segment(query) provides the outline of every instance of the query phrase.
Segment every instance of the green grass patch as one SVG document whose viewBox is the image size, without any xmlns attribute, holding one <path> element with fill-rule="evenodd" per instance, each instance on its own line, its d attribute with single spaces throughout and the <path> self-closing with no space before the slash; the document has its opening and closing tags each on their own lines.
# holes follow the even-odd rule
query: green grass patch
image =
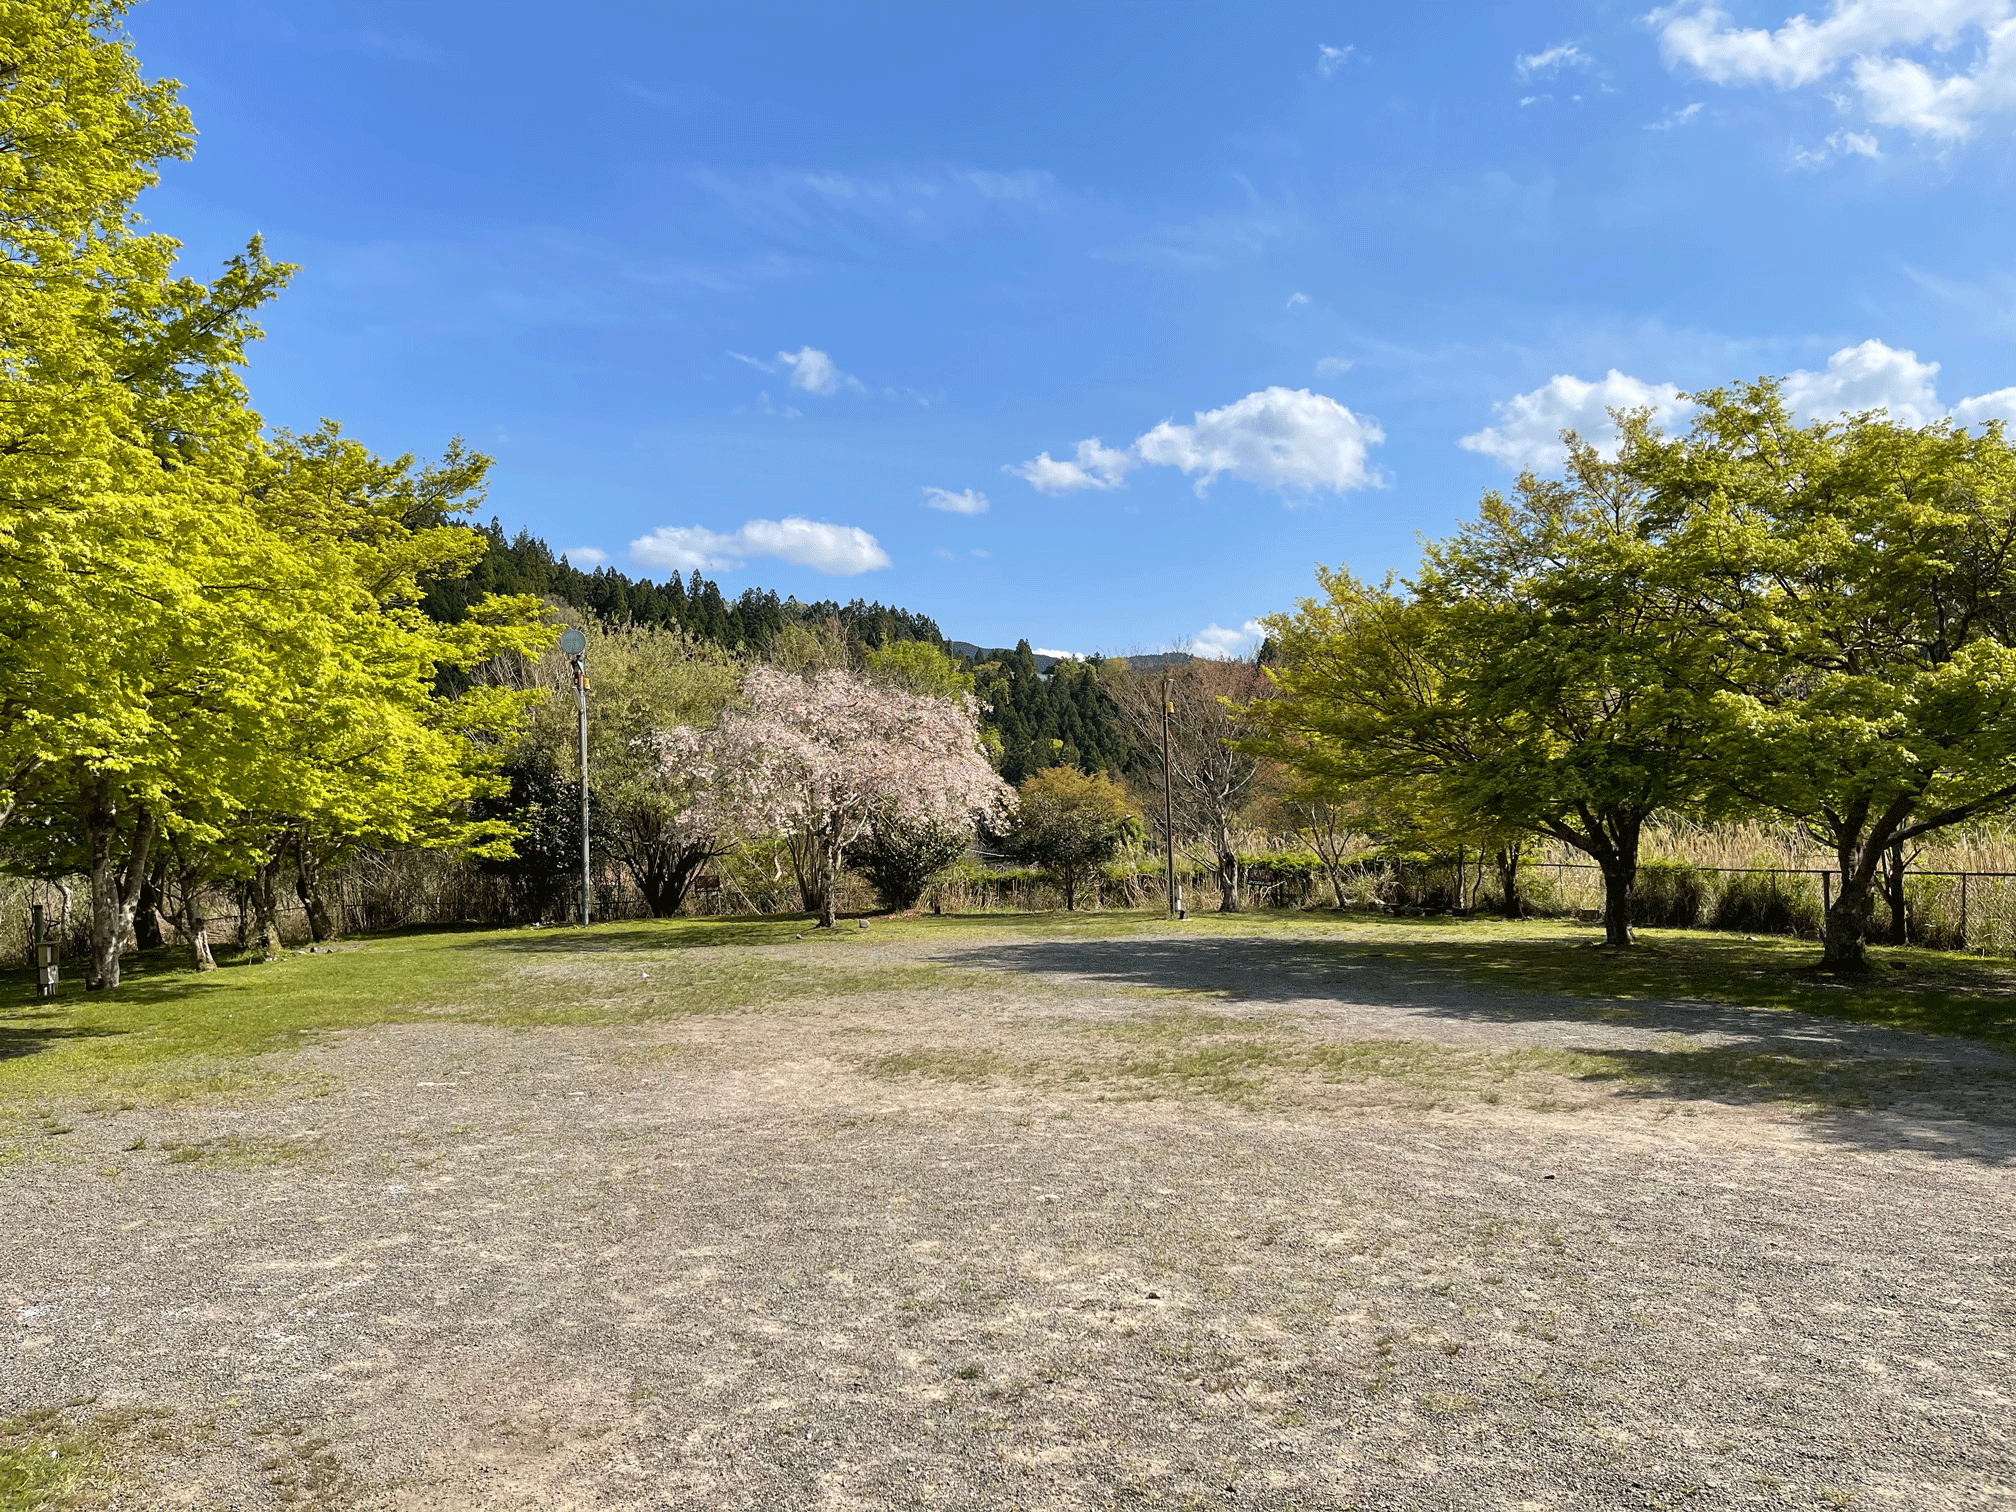
<svg viewBox="0 0 2016 1512">
<path fill-rule="evenodd" d="M 1564 996 L 1592 1020 L 1635 1021 L 1657 999 L 1724 1002 L 1967 1037 L 2016 1050 L 2016 967 L 2009 962 L 1877 947 L 1870 977 L 1837 981 L 1814 973 L 1814 946 L 1694 932 L 1648 931 L 1634 952 L 1596 950 L 1591 930 L 1543 922 L 1388 920 L 1315 911 L 1200 916 L 1178 926 L 1144 913 L 923 916 L 818 932 L 804 918 L 686 919 L 570 928 L 396 933 L 342 945 L 334 954 L 298 955 L 198 974 L 162 957 L 140 959 L 118 993 L 86 995 L 73 980 L 54 1001 L 36 1001 L 26 972 L 0 973 L 0 1073 L 0 1159 L 61 1136 L 58 1106 L 105 1112 L 187 1099 L 254 1099 L 327 1090 L 306 1073 L 252 1057 L 304 1047 L 331 1033 L 391 1023 L 457 1021 L 513 1027 L 644 1024 L 706 1014 L 794 1010 L 813 1002 L 881 1004 L 894 994 L 1051 989 L 1069 957 L 1047 957 L 1043 945 L 1157 935 L 1152 945 L 1106 947 L 1095 991 L 1170 999 L 1173 1009 L 1091 1028 L 1125 1046 L 1120 1055 L 1092 1054 L 1079 1076 L 1245 1097 L 1282 1069 L 1336 1078 L 1380 1078 L 1422 1088 L 1467 1085 L 1472 1076 L 1435 1046 L 1308 1048 L 1271 1016 L 1212 1013 L 1204 1004 L 1236 994 L 1198 979 L 1217 941 L 1251 971 L 1251 940 L 1279 950 L 1284 996 L 1373 993 L 1394 972 L 1508 988 L 1503 1012 L 1561 1014 Z M 1738 1087 L 1832 1101 L 1849 1096 L 1850 1072 L 1788 1057 L 1722 1063 L 1693 1059 L 1607 1062 L 1585 1074 Z M 877 1075 L 1030 1076 L 1029 1069 L 968 1060 L 931 1067 L 878 1063 Z M 963 966 L 887 958 L 867 947 L 894 939 L 971 953 Z M 1528 1009 L 1519 994 L 1545 995 Z"/>
</svg>

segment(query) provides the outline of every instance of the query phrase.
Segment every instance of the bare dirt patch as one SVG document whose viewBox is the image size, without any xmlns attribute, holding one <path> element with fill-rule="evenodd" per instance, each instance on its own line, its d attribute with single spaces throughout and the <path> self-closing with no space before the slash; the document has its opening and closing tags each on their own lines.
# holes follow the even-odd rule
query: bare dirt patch
<svg viewBox="0 0 2016 1512">
<path fill-rule="evenodd" d="M 589 1006 L 598 1022 L 506 1027 L 445 1018 L 359 1030 L 272 1062 L 323 1095 L 46 1110 L 63 1130 L 0 1172 L 0 1415 L 21 1414 L 12 1444 L 89 1446 L 59 1505 L 433 1509 L 1255 1506 L 1274 1508 L 1999 1507 L 2016 1502 L 2011 1064 L 1978 1045 L 1723 1005 L 1571 1000 L 1502 993 L 1283 936 L 852 943 L 842 973 L 830 948 L 527 956 L 510 990 Z M 750 984 L 747 1003 L 653 1015 L 654 976 L 691 967 Z"/>
</svg>

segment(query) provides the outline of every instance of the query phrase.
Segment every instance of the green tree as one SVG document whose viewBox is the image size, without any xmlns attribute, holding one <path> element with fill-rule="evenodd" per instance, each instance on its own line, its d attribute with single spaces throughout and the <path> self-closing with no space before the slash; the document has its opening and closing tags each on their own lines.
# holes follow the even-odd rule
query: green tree
<svg viewBox="0 0 2016 1512">
<path fill-rule="evenodd" d="M 1063 888 L 1067 912 L 1075 909 L 1076 893 L 1086 874 L 1116 857 L 1139 832 L 1139 818 L 1123 789 L 1104 775 L 1087 774 L 1071 766 L 1056 766 L 1024 779 L 1018 788 L 1019 804 L 1008 844 L 1010 853 L 1052 874 Z"/>
<path fill-rule="evenodd" d="M 1643 459 L 1676 533 L 1692 550 L 1716 639 L 1736 649 L 1720 701 L 1729 718 L 1713 764 L 1722 803 L 1791 817 L 1835 854 L 1840 881 L 1824 927 L 1823 964 L 1846 972 L 1863 970 L 1872 895 L 1887 860 L 1927 834 L 2006 810 L 2016 802 L 2016 456 L 1997 425 L 1974 433 L 1943 423 L 1915 429 L 1870 413 L 1839 422 L 1796 425 L 1776 384 L 1764 382 L 1703 393 L 1693 431 Z"/>
<path fill-rule="evenodd" d="M 1511 499 L 1492 493 L 1452 540 L 1427 547 L 1421 569 L 1404 590 L 1318 569 L 1327 597 L 1267 620 L 1281 663 L 1272 671 L 1282 696 L 1256 711 L 1259 744 L 1315 777 L 1350 784 L 1401 783 L 1447 821 L 1473 829 L 1544 833 L 1588 854 L 1604 872 L 1607 944 L 1632 944 L 1632 903 L 1643 827 L 1657 811 L 1695 805 L 1711 787 L 1714 745 L 1727 717 L 1716 702 L 1729 654 L 1700 605 L 1701 567 L 1689 544 L 1676 544 L 1648 476 L 1664 444 L 1644 415 L 1624 415 L 1621 455 L 1611 462 L 1573 438 L 1565 479 L 1522 476 Z"/>
</svg>

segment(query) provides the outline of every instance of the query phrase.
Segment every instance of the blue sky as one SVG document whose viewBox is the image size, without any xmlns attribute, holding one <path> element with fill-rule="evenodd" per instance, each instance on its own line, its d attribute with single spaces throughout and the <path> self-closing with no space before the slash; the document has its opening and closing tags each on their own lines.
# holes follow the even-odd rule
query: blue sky
<svg viewBox="0 0 2016 1512">
<path fill-rule="evenodd" d="M 129 23 L 148 71 L 181 79 L 203 137 L 193 163 L 172 166 L 144 210 L 204 271 L 257 231 L 302 273 L 269 316 L 250 380 L 269 421 L 302 428 L 327 415 L 382 451 L 434 452 L 458 432 L 498 459 L 488 512 L 577 553 L 656 575 L 698 562 L 727 588 L 880 599 L 932 614 L 950 637 L 1087 652 L 1181 644 L 1236 651 L 1249 620 L 1307 593 L 1317 560 L 1372 574 L 1408 563 L 1521 465 L 1547 466 L 1561 424 L 1600 429 L 1606 403 L 1651 403 L 1683 419 L 1680 390 L 1773 373 L 1810 414 L 1881 403 L 1909 419 L 2016 414 L 2016 239 L 2011 239 L 2016 0 L 1857 0 L 1684 5 L 683 5 L 147 0 Z"/>
</svg>

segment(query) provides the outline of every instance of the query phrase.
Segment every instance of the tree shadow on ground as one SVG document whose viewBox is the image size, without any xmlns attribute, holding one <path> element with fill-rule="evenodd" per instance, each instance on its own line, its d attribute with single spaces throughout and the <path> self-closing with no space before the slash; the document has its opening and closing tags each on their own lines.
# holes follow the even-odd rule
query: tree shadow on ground
<svg viewBox="0 0 2016 1512">
<path fill-rule="evenodd" d="M 1488 1047 L 1540 1056 L 1534 1063 L 1620 1096 L 1712 1101 L 1735 1106 L 1784 1105 L 1812 1111 L 1815 1134 L 1869 1149 L 1904 1149 L 1999 1162 L 2016 1159 L 2016 1063 L 2000 1048 L 1929 1032 L 1916 1020 L 1953 1018 L 1947 1011 L 1897 1012 L 1875 1023 L 1825 1015 L 1833 999 L 1794 1008 L 1778 1005 L 1786 984 L 1773 984 L 1763 1006 L 1692 995 L 1583 997 L 1527 985 L 1545 978 L 1546 957 L 1578 949 L 1557 939 L 1339 943 L 1246 936 L 1157 937 L 995 942 L 944 953 L 943 964 L 1129 988 L 1211 993 L 1293 1012 L 1318 1029 L 1327 1016 L 1388 1037 L 1447 1044 L 1456 1050 L 1488 1048 L 1476 1035 L 1437 1032 L 1433 1020 L 1505 1025 L 1511 1032 Z M 1998 1022 L 2008 1005 L 1973 1006 Z"/>
<path fill-rule="evenodd" d="M 0 1062 L 33 1055 L 64 1041 L 117 1037 L 129 1031 L 99 1027 L 89 1027 L 57 1022 L 37 1022 L 66 1016 L 55 1010 L 38 1010 L 22 1013 L 0 1015 Z"/>
</svg>

